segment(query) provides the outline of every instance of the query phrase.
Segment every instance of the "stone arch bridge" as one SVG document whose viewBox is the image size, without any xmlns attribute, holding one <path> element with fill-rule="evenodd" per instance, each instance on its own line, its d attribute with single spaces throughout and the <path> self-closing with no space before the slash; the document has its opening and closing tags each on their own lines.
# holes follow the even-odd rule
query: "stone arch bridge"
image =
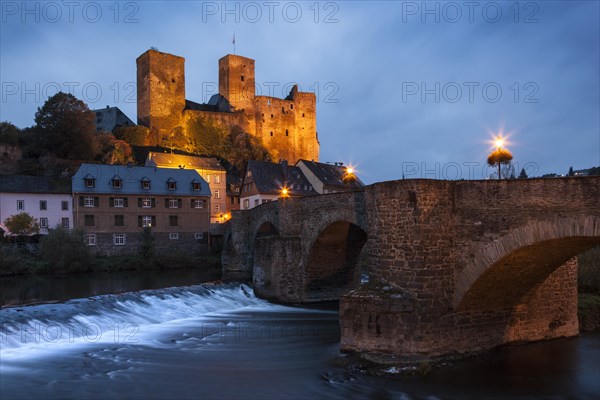
<svg viewBox="0 0 600 400">
<path fill-rule="evenodd" d="M 573 177 L 569 178 L 488 181 L 398 180 L 369 185 L 363 191 L 332 194 L 267 203 L 248 211 L 235 212 L 226 232 L 222 259 L 225 277 L 252 278 L 256 295 L 282 302 L 310 302 L 341 298 L 340 307 L 343 350 L 396 354 L 411 359 L 476 351 L 515 341 L 521 342 L 576 335 L 578 331 L 577 306 L 577 255 L 600 243 L 600 177 Z M 359 259 L 366 261 L 371 279 L 368 284 L 360 285 Z"/>
</svg>

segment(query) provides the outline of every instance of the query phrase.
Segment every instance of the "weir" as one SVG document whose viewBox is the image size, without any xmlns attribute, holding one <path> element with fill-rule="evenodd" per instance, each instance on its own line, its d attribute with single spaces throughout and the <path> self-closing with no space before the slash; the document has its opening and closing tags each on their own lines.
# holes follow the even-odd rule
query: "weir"
<svg viewBox="0 0 600 400">
<path fill-rule="evenodd" d="M 289 198 L 262 205 L 252 210 L 235 212 L 225 234 L 222 263 L 225 277 L 252 279 L 256 295 L 280 302 L 309 302 L 339 299 L 342 350 L 394 354 L 416 359 L 481 350 L 516 341 L 523 342 L 578 334 L 577 307 L 577 266 L 575 256 L 600 243 L 600 177 L 572 177 L 568 178 L 489 181 L 400 180 L 373 184 L 360 191 L 293 199 Z M 359 287 L 358 259 L 364 245 L 371 283 Z"/>
</svg>

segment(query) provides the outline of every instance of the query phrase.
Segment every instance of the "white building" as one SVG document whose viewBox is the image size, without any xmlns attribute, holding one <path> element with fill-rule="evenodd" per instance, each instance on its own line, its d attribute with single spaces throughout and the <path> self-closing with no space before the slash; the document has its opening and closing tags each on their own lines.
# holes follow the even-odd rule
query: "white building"
<svg viewBox="0 0 600 400">
<path fill-rule="evenodd" d="M 0 175 L 0 227 L 6 232 L 5 220 L 11 216 L 24 212 L 37 219 L 40 229 L 40 234 L 48 234 L 48 228 L 59 226 L 67 228 L 73 228 L 72 200 L 70 184 L 62 186 L 55 184 L 50 178 L 46 177 L 11 175 Z"/>
</svg>

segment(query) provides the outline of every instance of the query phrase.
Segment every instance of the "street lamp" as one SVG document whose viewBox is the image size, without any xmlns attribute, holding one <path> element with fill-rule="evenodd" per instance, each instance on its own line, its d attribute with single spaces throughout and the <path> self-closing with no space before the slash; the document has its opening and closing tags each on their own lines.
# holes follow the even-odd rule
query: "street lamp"
<svg viewBox="0 0 600 400">
<path fill-rule="evenodd" d="M 493 166 L 497 165 L 498 171 L 498 179 L 501 180 L 501 164 L 509 164 L 513 157 L 511 153 L 508 149 L 504 148 L 505 139 L 499 134 L 494 141 L 495 146 L 496 150 L 489 154 L 487 159 L 488 165 Z"/>
<path fill-rule="evenodd" d="M 281 198 L 288 198 L 289 196 L 289 192 L 287 188 L 285 187 L 284 186 L 281 190 L 280 195 Z"/>
</svg>

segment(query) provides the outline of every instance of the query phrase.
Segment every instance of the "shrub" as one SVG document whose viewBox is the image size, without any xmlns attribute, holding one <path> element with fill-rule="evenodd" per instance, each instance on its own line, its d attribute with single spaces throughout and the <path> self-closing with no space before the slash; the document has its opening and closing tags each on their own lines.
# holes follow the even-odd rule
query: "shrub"
<svg viewBox="0 0 600 400">
<path fill-rule="evenodd" d="M 76 230 L 70 230 L 60 227 L 50 230 L 48 235 L 40 240 L 40 256 L 48 265 L 49 272 L 64 272 L 85 271 L 90 269 L 91 263 L 91 255 L 89 249 L 84 243 L 83 236 L 83 232 Z"/>
</svg>

